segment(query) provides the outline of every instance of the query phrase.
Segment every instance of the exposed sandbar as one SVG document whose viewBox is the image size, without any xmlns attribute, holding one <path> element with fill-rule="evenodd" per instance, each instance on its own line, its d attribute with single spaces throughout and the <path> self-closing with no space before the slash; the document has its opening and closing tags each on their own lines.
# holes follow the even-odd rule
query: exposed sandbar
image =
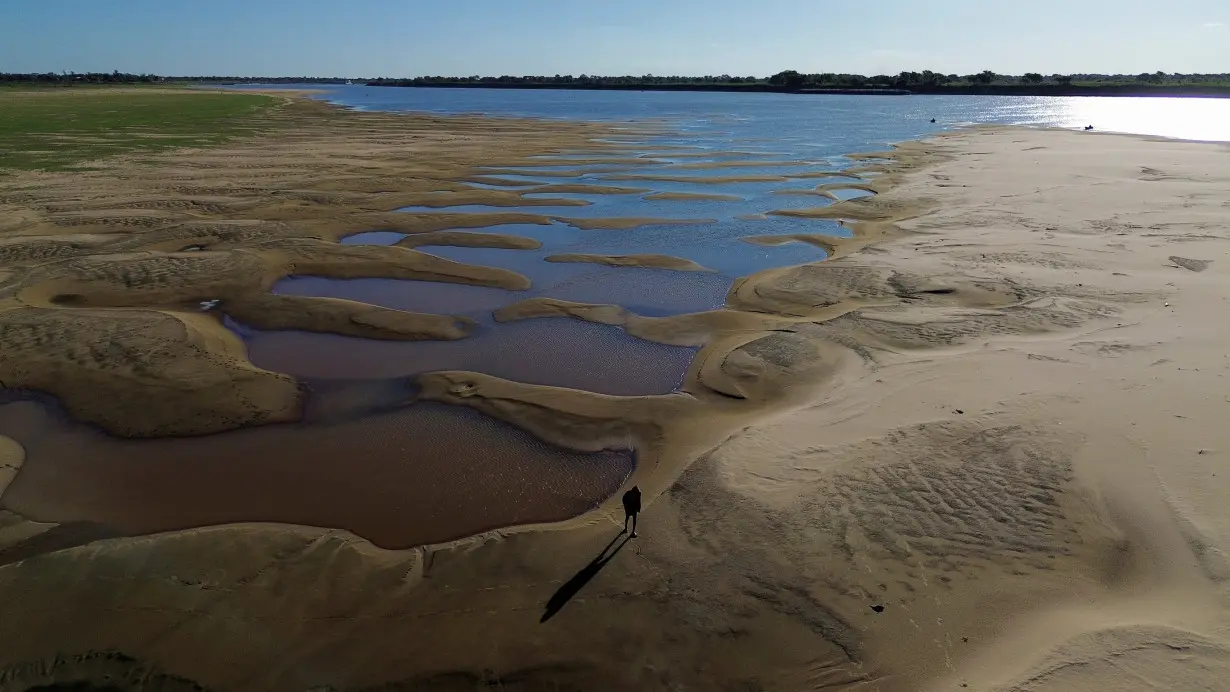
<svg viewBox="0 0 1230 692">
<path fill-rule="evenodd" d="M 860 179 L 862 178 L 855 169 L 836 170 L 816 171 L 788 175 L 792 179 L 807 179 L 833 177 Z"/>
<path fill-rule="evenodd" d="M 618 181 L 646 181 L 673 182 L 714 185 L 734 183 L 781 182 L 791 179 L 785 176 L 775 175 L 740 175 L 718 176 L 679 176 L 652 174 L 614 174 L 603 176 L 603 180 Z"/>
<path fill-rule="evenodd" d="M 678 271 L 713 271 L 690 260 L 672 256 L 656 254 L 610 255 L 587 254 L 558 254 L 545 257 L 545 261 L 559 263 L 591 263 L 614 267 L 634 267 L 660 269 Z"/>
<path fill-rule="evenodd" d="M 803 161 L 759 160 L 740 160 L 736 161 L 718 161 L 679 163 L 663 166 L 662 170 L 707 170 L 729 168 L 784 168 L 810 166 L 811 162 Z"/>
<path fill-rule="evenodd" d="M 719 310 L 664 317 L 649 317 L 638 315 L 618 305 L 587 304 L 548 298 L 533 298 L 510 305 L 493 312 L 497 322 L 509 322 L 528 319 L 555 317 L 569 317 L 581 320 L 622 327 L 629 333 L 640 338 L 668 345 L 701 347 L 709 344 L 717 337 L 740 333 L 757 333 L 794 324 L 789 318 L 745 312 Z"/>
<path fill-rule="evenodd" d="M 424 233 L 411 234 L 399 240 L 394 244 L 402 247 L 413 248 L 425 246 L 445 246 L 508 249 L 536 249 L 541 247 L 542 243 L 535 239 L 509 234 L 498 234 L 463 231 L 437 231 Z"/>
<path fill-rule="evenodd" d="M 696 200 L 719 201 L 742 201 L 742 197 L 731 195 L 676 192 L 659 192 L 644 196 L 643 199 L 653 201 L 689 201 Z"/>
<path fill-rule="evenodd" d="M 512 187 L 529 187 L 534 185 L 535 183 L 531 181 L 502 178 L 490 176 L 483 176 L 472 176 L 465 179 L 466 182 L 470 182 L 489 185 Z"/>
<path fill-rule="evenodd" d="M 556 220 L 582 230 L 626 230 L 644 226 L 696 225 L 701 224 L 716 223 L 715 219 L 670 219 L 646 217 L 578 218 L 567 218 L 557 217 Z"/>
<path fill-rule="evenodd" d="M 802 189 L 786 189 L 776 190 L 771 194 L 783 196 L 815 196 L 824 197 L 831 200 L 839 201 L 838 197 L 830 192 L 819 187 L 814 188 Z"/>
<path fill-rule="evenodd" d="M 474 324 L 468 318 L 407 312 L 336 298 L 260 294 L 237 300 L 224 302 L 219 307 L 222 311 L 246 325 L 261 329 L 287 329 L 324 332 L 364 338 L 392 340 L 451 340 L 465 338 L 472 331 Z"/>
<path fill-rule="evenodd" d="M 584 184 L 554 184 L 536 187 L 525 191 L 537 194 L 549 193 L 574 194 L 621 195 L 645 193 L 650 191 L 644 188 L 634 188 Z"/>
<path fill-rule="evenodd" d="M 444 211 L 453 206 L 478 205 L 497 207 L 570 206 L 587 206 L 587 201 L 568 198 L 559 198 L 523 197 L 522 191 L 512 192 L 500 190 L 471 189 L 450 192 L 395 194 L 391 193 L 379 196 L 377 202 L 384 209 L 393 210 L 405 207 L 419 207 L 438 208 Z"/>
<path fill-rule="evenodd" d="M 740 238 L 741 241 L 756 245 L 769 246 L 779 246 L 794 242 L 806 243 L 823 249 L 831 254 L 835 250 L 836 244 L 840 239 L 833 236 L 821 234 L 808 234 L 800 233 L 798 234 L 764 235 L 758 236 L 747 236 Z"/>
</svg>

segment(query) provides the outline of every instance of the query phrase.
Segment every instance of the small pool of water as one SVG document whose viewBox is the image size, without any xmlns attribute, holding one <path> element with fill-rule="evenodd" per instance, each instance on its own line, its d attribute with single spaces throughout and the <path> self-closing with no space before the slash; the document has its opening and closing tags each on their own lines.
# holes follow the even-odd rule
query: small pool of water
<svg viewBox="0 0 1230 692">
<path fill-rule="evenodd" d="M 26 448 L 27 461 L 4 495 L 2 506 L 37 522 L 90 522 L 124 534 L 143 534 L 244 522 L 272 522 L 348 530 L 385 548 L 402 548 L 446 541 L 512 525 L 565 520 L 590 510 L 618 490 L 635 466 L 631 452 L 579 453 L 546 444 L 519 429 L 466 408 L 424 402 L 323 424 L 267 426 L 190 439 L 125 440 L 107 436 L 30 400 L 0 405 L 0 433 L 14 437 Z"/>
<path fill-rule="evenodd" d="M 471 337 L 455 341 L 384 341 L 305 332 L 244 330 L 249 358 L 255 365 L 305 378 L 332 379 L 384 379 L 444 370 L 474 371 L 525 383 L 580 389 L 604 394 L 633 396 L 671 393 L 680 386 L 695 354 L 695 349 L 656 344 L 629 336 L 620 328 L 568 318 L 543 318 L 500 324 L 489 323 L 479 327 Z"/>
<path fill-rule="evenodd" d="M 397 242 L 407 234 L 394 231 L 369 231 L 355 234 L 342 238 L 339 242 L 344 245 L 391 245 Z"/>
</svg>

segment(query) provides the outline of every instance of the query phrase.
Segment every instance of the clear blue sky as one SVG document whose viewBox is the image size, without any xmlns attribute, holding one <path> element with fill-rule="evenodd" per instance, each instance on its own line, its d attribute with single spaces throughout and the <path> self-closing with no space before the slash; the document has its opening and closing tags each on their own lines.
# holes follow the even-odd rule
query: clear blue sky
<svg viewBox="0 0 1230 692">
<path fill-rule="evenodd" d="M 0 0 L 0 71 L 119 71 L 182 75 L 341 76 L 389 76 L 498 74 L 723 74 L 764 76 L 785 69 L 813 72 L 895 73 L 908 69 L 964 74 L 989 69 L 1002 73 L 1141 72 L 1230 72 L 1230 0 L 855 0 L 832 2 L 825 0 L 623 0 L 616 2 L 561 0 Z"/>
</svg>

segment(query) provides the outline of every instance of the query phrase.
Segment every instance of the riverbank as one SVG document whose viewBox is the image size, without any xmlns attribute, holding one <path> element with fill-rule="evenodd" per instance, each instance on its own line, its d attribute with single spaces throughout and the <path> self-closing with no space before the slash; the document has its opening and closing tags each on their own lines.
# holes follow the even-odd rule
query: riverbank
<svg viewBox="0 0 1230 692">
<path fill-rule="evenodd" d="M 337 523 L 239 523 L 129 538 L 106 533 L 87 514 L 58 526 L 24 519 L 19 508 L 64 512 L 70 503 L 38 505 L 56 487 L 105 488 L 105 475 L 83 484 L 89 466 L 31 477 L 47 448 L 0 446 L 0 464 L 24 467 L 5 494 L 0 550 L 4 678 L 31 684 L 128 679 L 221 689 L 369 689 L 383 685 L 466 690 L 481 684 L 566 689 L 878 687 L 914 691 L 926 680 L 978 687 L 1060 684 L 1089 670 L 1115 688 L 1125 659 L 1156 668 L 1196 654 L 1207 668 L 1178 667 L 1168 681 L 1223 669 L 1217 580 L 1229 532 L 1215 509 L 1227 490 L 1211 475 L 1227 444 L 1218 427 L 1226 253 L 1223 147 L 1062 132 L 982 129 L 865 156 L 854 171 L 877 196 L 788 213 L 795 218 L 843 219 L 853 237 L 825 237 L 829 262 L 764 271 L 732 286 L 726 310 L 648 318 L 619 307 L 534 299 L 501 308 L 498 322 L 565 318 L 618 326 L 642 340 L 701 348 L 679 394 L 613 397 L 451 371 L 415 377 L 418 390 L 344 385 L 325 411 L 305 412 L 290 378 L 253 368 L 213 315 L 192 312 L 205 297 L 281 329 L 343 330 L 371 338 L 464 338 L 467 325 L 311 297 L 269 304 L 269 282 L 297 271 L 336 277 L 387 276 L 516 288 L 517 276 L 421 259 L 410 247 L 339 247 L 337 238 L 381 227 L 413 234 L 506 222 L 551 223 L 532 214 L 395 215 L 389 209 L 436 203 L 440 189 L 485 204 L 515 206 L 520 195 L 466 188 L 476 165 L 517 165 L 559 148 L 596 150 L 597 125 L 519 121 L 345 113 L 305 102 L 315 110 L 276 138 L 111 165 L 95 174 L 39 174 L 6 191 L 6 318 L 23 317 L 29 343 L 6 336 L 5 384 L 35 372 L 77 417 L 128 435 L 198 434 L 310 413 L 342 426 L 380 416 L 383 428 L 351 426 L 337 441 L 396 440 L 377 448 L 329 447 L 311 435 L 288 434 L 275 445 L 215 448 L 211 455 L 285 459 L 243 495 L 277 509 L 321 479 L 302 460 L 350 468 L 384 458 L 405 477 L 331 476 L 318 504 L 365 513 L 366 526 L 397 527 L 409 492 L 419 504 L 439 495 L 431 478 L 412 479 L 415 439 L 399 416 L 408 401 L 455 404 L 516 425 L 529 452 L 490 466 L 456 451 L 474 430 L 459 426 L 432 455 L 465 481 L 503 473 L 541 489 L 534 438 L 559 444 L 570 472 L 593 455 L 635 447 L 638 467 L 614 486 L 640 485 L 648 501 L 636 541 L 619 536 L 618 496 L 579 518 L 513 517 L 522 527 L 414 550 L 381 550 Z M 0 409 L 0 432 L 17 440 L 41 429 L 66 460 L 93 449 L 26 404 Z M 175 474 L 151 475 L 184 453 L 170 448 L 146 455 L 144 471 L 124 484 L 173 505 Z M 82 349 L 110 319 L 139 325 L 104 333 L 127 350 Z M 389 547 L 445 540 L 402 533 L 379 537 Z M 599 496 L 610 495 L 613 467 L 596 468 Z M 104 471 L 136 455 L 121 448 L 95 467 Z M 142 353 L 156 355 L 128 373 L 114 366 Z M 509 448 L 506 438 L 483 442 L 480 451 Z M 209 445 L 218 435 L 166 443 Z"/>
</svg>

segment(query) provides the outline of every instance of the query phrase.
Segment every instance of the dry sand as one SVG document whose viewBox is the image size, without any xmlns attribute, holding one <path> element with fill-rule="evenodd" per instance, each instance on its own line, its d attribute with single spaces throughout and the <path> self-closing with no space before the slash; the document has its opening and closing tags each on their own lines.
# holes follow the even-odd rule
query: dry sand
<svg viewBox="0 0 1230 692">
<path fill-rule="evenodd" d="M 853 239 L 833 238 L 829 262 L 768 271 L 736 283 L 725 310 L 666 318 L 641 317 L 619 307 L 536 300 L 504 308 L 499 320 L 563 317 L 619 325 L 643 339 L 702 347 L 681 393 L 620 398 L 516 383 L 474 373 L 448 372 L 420 376 L 422 399 L 467 406 L 581 453 L 637 447 L 636 482 L 646 494 L 640 539 L 617 542 L 618 498 L 573 521 L 492 533 L 447 545 L 387 552 L 346 531 L 273 524 L 241 524 L 114 539 L 98 526 L 38 524 L 0 513 L 1 682 L 17 689 L 56 681 L 219 689 L 811 689 L 912 690 L 1222 689 L 1230 671 L 1226 581 L 1230 580 L 1226 408 L 1230 169 L 1225 146 L 1058 132 L 977 130 L 865 157 L 881 194 L 787 216 L 850 219 Z M 476 120 L 334 114 L 295 141 L 251 143 L 92 173 L 20 177 L 0 189 L 5 225 L 0 381 L 54 392 L 75 415 L 126 434 L 201 432 L 297 416 L 300 392 L 289 378 L 251 368 L 212 315 L 186 312 L 185 301 L 215 296 L 323 328 L 315 301 L 284 312 L 260 304 L 271 280 L 305 266 L 329 276 L 422 276 L 516 287 L 515 276 L 429 262 L 403 246 L 350 252 L 330 241 L 358 230 L 439 231 L 460 226 L 425 214 L 394 218 L 386 201 L 469 177 L 487 151 L 518 147 L 525 156 L 582 147 L 592 131 L 561 125 L 507 125 L 507 138 Z M 25 454 L 0 437 L 0 461 L 14 467 Z M 480 227 L 509 215 L 468 215 L 463 226 Z M 406 325 L 368 319 L 390 339 Z"/>
</svg>

